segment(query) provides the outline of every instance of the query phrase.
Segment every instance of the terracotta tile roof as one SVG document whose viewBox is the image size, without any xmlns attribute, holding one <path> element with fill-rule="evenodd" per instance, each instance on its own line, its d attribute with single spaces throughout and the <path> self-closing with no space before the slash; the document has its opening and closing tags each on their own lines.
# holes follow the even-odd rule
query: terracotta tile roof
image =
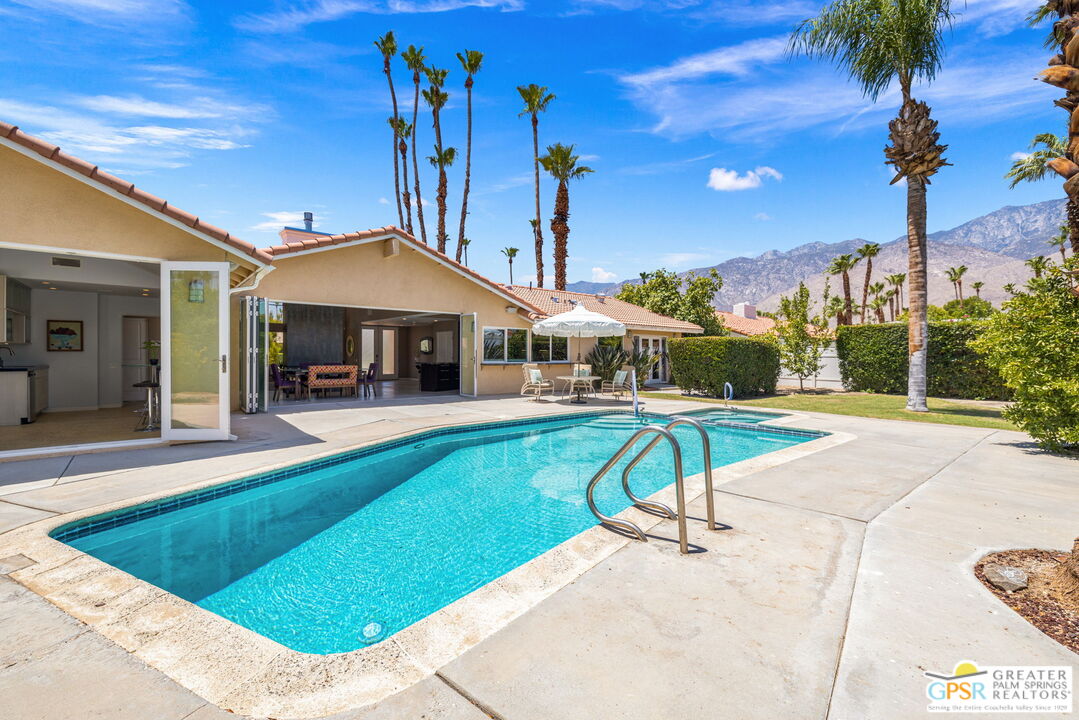
<svg viewBox="0 0 1079 720">
<path fill-rule="evenodd" d="M 500 295 L 517 303 L 536 317 L 545 317 L 542 310 L 507 287 L 497 283 L 476 272 L 452 258 L 419 241 L 404 230 L 391 225 L 367 230 L 341 234 L 314 236 L 299 242 L 291 242 L 270 247 L 266 250 L 275 259 L 300 252 L 346 244 L 392 235 L 414 249 L 430 256 Z"/>
<path fill-rule="evenodd" d="M 582 303 L 586 309 L 603 314 L 632 328 L 643 328 L 690 333 L 700 333 L 704 330 L 698 325 L 664 316 L 647 310 L 639 306 L 611 297 L 600 298 L 593 294 L 518 286 L 505 286 L 509 291 L 538 308 L 546 315 L 553 315 L 572 310 L 571 300 Z"/>
<path fill-rule="evenodd" d="M 206 222 L 192 214 L 170 205 L 167 201 L 148 193 L 129 182 L 102 171 L 98 167 L 64 152 L 57 146 L 23 132 L 16 126 L 0 121 L 0 136 L 36 153 L 50 161 L 82 175 L 104 186 L 144 205 L 154 211 L 179 222 L 207 237 L 226 244 L 262 263 L 270 264 L 272 257 L 263 249 L 257 248 L 252 244 L 232 236 L 228 232 Z"/>
<path fill-rule="evenodd" d="M 775 327 L 775 321 L 770 318 L 762 316 L 752 319 L 743 317 L 730 312 L 716 310 L 716 313 L 727 329 L 742 335 L 751 336 L 765 334 Z"/>
</svg>

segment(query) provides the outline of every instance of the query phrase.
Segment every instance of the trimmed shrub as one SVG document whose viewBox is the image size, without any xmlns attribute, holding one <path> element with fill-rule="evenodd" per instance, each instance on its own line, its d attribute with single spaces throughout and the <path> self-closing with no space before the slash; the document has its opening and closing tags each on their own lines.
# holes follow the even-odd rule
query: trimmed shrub
<svg viewBox="0 0 1079 720">
<path fill-rule="evenodd" d="M 683 390 L 715 397 L 723 397 L 724 382 L 731 382 L 736 397 L 775 392 L 780 370 L 780 354 L 777 346 L 768 340 L 728 337 L 693 337 L 668 341 L 668 352 L 675 381 Z"/>
<path fill-rule="evenodd" d="M 983 357 L 970 347 L 970 342 L 978 337 L 984 328 L 984 322 L 971 320 L 929 322 L 928 365 L 928 396 L 968 399 L 1009 399 L 1011 394 L 998 372 L 990 368 Z M 837 328 L 836 345 L 843 384 L 848 390 L 888 394 L 906 394 L 908 365 L 908 326 L 901 323 L 843 326 Z"/>
</svg>

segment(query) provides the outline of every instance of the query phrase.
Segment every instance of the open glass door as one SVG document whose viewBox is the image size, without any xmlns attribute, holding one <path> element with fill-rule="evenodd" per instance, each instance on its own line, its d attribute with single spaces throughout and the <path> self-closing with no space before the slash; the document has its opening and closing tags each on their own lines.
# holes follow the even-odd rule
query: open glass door
<svg viewBox="0 0 1079 720">
<path fill-rule="evenodd" d="M 476 342 L 477 334 L 477 313 L 461 315 L 460 336 L 461 341 L 460 356 L 460 395 L 473 397 L 477 395 L 477 346 Z"/>
<path fill-rule="evenodd" d="M 264 298 L 242 297 L 241 302 L 240 333 L 241 341 L 241 350 L 243 354 L 240 382 L 241 409 L 247 413 L 258 413 L 267 411 L 268 363 L 268 327 L 267 302 Z"/>
<path fill-rule="evenodd" d="M 228 333 L 229 263 L 162 262 L 161 267 L 161 366 L 162 436 L 171 440 L 213 440 L 229 438 L 229 372 Z"/>
</svg>

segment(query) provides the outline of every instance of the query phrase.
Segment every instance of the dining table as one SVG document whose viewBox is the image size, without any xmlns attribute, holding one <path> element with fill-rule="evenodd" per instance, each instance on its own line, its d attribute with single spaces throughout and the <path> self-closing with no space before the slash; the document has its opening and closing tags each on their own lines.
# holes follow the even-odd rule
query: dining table
<svg viewBox="0 0 1079 720">
<path fill-rule="evenodd" d="M 587 404 L 587 402 L 583 397 L 583 391 L 593 389 L 594 382 L 603 379 L 599 376 L 591 375 L 568 375 L 564 376 L 557 376 L 557 379 L 569 382 L 571 392 L 576 392 L 576 397 L 570 400 L 570 403 L 577 404 Z"/>
</svg>

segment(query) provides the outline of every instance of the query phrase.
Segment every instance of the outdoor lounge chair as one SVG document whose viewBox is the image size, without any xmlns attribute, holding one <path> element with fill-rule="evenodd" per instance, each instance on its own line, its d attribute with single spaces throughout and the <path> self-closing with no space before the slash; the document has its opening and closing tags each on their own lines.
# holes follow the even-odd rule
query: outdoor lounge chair
<svg viewBox="0 0 1079 720">
<path fill-rule="evenodd" d="M 534 364 L 524 364 L 522 367 L 524 382 L 521 389 L 521 395 L 533 395 L 535 401 L 539 402 L 544 391 L 549 391 L 552 395 L 554 391 L 554 386 L 553 382 L 543 377 L 538 365 Z"/>
<path fill-rule="evenodd" d="M 632 393 L 632 388 L 629 383 L 629 370 L 622 369 L 615 372 L 612 380 L 601 382 L 600 393 L 608 393 L 613 395 L 617 398 L 623 395 Z"/>
</svg>

